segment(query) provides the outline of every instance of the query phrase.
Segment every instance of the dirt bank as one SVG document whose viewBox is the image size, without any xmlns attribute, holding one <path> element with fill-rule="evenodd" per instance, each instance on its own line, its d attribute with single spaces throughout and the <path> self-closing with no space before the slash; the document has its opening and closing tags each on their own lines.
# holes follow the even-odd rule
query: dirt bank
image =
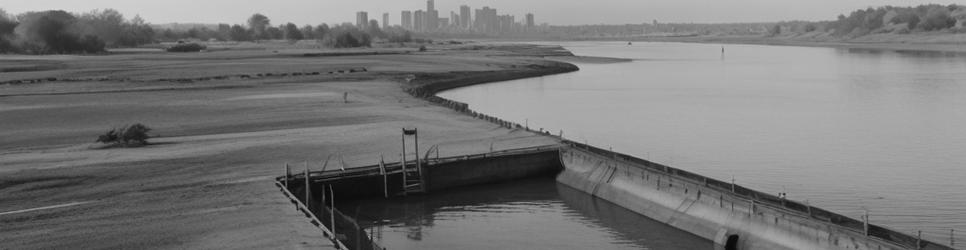
<svg viewBox="0 0 966 250">
<path fill-rule="evenodd" d="M 21 70 L 2 74 L 0 81 L 58 78 L 78 81 L 46 81 L 0 85 L 0 169 L 0 248 L 324 248 L 332 246 L 273 186 L 271 178 L 282 174 L 286 161 L 298 169 L 320 169 L 320 162 L 330 155 L 340 160 L 333 167 L 350 167 L 374 164 L 383 156 L 387 161 L 398 160 L 400 127 L 419 127 L 421 145 L 439 145 L 441 156 L 488 152 L 491 143 L 497 149 L 556 144 L 557 140 L 518 129 L 507 129 L 416 98 L 402 90 L 417 89 L 424 93 L 471 84 L 565 72 L 577 69 L 572 65 L 525 55 L 504 56 L 519 48 L 533 54 L 541 49 L 527 46 L 473 51 L 432 48 L 428 52 L 306 57 L 268 51 L 227 51 L 185 54 L 125 54 L 108 56 L 0 57 L 0 66 L 15 65 Z M 98 150 L 90 147 L 96 136 L 109 128 L 138 121 L 154 128 L 152 146 Z M 348 103 L 341 97 L 348 92 Z M 37 66 L 25 67 L 22 61 Z"/>
</svg>

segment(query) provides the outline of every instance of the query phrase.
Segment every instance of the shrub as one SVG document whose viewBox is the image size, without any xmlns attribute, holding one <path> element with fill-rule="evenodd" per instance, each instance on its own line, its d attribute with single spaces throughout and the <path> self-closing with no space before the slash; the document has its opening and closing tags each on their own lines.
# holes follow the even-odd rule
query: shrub
<svg viewBox="0 0 966 250">
<path fill-rule="evenodd" d="M 115 128 L 108 131 L 104 134 L 99 136 L 96 142 L 121 146 L 142 146 L 148 144 L 147 140 L 149 137 L 148 133 L 152 129 L 140 123 L 136 123 L 129 126 L 123 126 L 119 128 Z"/>
<path fill-rule="evenodd" d="M 170 52 L 199 52 L 206 49 L 206 46 L 196 43 L 180 43 L 178 44 L 168 48 L 167 51 Z"/>
<path fill-rule="evenodd" d="M 427 50 L 426 46 L 423 45 L 419 47 L 419 51 L 422 52 L 428 51 Z"/>
</svg>

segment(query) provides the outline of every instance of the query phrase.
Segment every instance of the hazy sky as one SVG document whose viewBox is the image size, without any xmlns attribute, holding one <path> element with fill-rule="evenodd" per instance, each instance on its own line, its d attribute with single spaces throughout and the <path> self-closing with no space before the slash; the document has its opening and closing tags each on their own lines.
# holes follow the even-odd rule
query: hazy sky
<svg viewBox="0 0 966 250">
<path fill-rule="evenodd" d="M 563 24 L 620 24 L 649 22 L 655 19 L 661 22 L 746 22 L 792 20 L 832 20 L 839 14 L 850 12 L 855 9 L 883 5 L 905 6 L 932 3 L 948 4 L 953 3 L 966 4 L 966 0 L 948 0 L 941 2 L 922 0 L 581 0 L 577 1 L 559 0 L 436 0 L 436 7 L 442 17 L 449 17 L 449 11 L 457 11 L 460 5 L 468 5 L 474 9 L 486 6 L 497 8 L 499 12 L 516 15 L 519 21 L 526 12 L 534 13 L 538 23 Z M 130 18 L 139 13 L 149 23 L 190 22 L 213 23 L 243 23 L 252 13 L 259 12 L 268 16 L 274 24 L 289 22 L 308 24 L 354 22 L 356 11 L 368 11 L 370 19 L 377 19 L 381 22 L 382 13 L 390 12 L 390 24 L 398 24 L 401 10 L 426 9 L 426 0 L 272 0 L 256 1 L 234 0 L 4 0 L 0 7 L 11 13 L 40 10 L 59 9 L 74 12 L 88 11 L 94 9 L 115 8 Z"/>
</svg>

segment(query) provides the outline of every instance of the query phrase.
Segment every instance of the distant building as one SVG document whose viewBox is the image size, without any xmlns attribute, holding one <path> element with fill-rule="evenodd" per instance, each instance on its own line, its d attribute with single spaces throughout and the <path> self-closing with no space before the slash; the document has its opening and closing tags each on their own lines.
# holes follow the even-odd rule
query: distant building
<svg viewBox="0 0 966 250">
<path fill-rule="evenodd" d="M 427 12 L 435 10 L 434 0 L 427 0 Z"/>
<path fill-rule="evenodd" d="M 471 10 L 469 6 L 463 4 L 460 8 L 460 16 L 459 14 L 460 20 L 459 25 L 464 28 L 467 29 L 471 28 L 472 26 Z"/>
<path fill-rule="evenodd" d="M 358 12 L 357 11 L 356 22 L 356 26 L 361 29 L 365 29 L 368 25 L 369 21 L 367 12 L 362 11 Z"/>
<path fill-rule="evenodd" d="M 401 25 L 404 29 L 409 30 L 413 30 L 413 20 L 412 11 L 402 11 L 401 14 Z"/>
<path fill-rule="evenodd" d="M 438 22 L 441 28 L 442 27 L 448 27 L 449 25 L 449 18 L 440 18 L 439 17 Z"/>
<path fill-rule="evenodd" d="M 527 15 L 526 13 L 526 24 L 525 24 L 527 28 L 533 28 L 535 25 L 534 19 L 534 15 L 532 13 L 528 13 Z"/>
<path fill-rule="evenodd" d="M 420 32 L 424 31 L 425 27 L 425 16 L 424 11 L 420 10 L 418 10 L 414 12 L 413 21 L 413 30 L 416 31 Z"/>
<path fill-rule="evenodd" d="M 389 27 L 389 13 L 384 13 L 383 16 L 382 25 L 383 29 L 385 29 Z"/>
<path fill-rule="evenodd" d="M 425 29 L 428 31 L 434 31 L 440 27 L 439 24 L 439 15 L 437 10 L 430 10 L 425 13 Z M 432 0 L 430 0 L 431 3 Z"/>
<path fill-rule="evenodd" d="M 451 12 L 450 15 L 450 21 L 449 25 L 446 26 L 459 26 L 460 24 L 459 16 L 454 12 Z"/>
</svg>

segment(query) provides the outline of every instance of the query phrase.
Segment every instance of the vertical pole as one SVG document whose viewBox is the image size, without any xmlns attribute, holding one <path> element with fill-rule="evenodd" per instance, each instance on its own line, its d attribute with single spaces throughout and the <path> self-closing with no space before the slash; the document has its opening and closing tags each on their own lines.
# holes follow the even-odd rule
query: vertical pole
<svg viewBox="0 0 966 250">
<path fill-rule="evenodd" d="M 955 246 L 954 233 L 954 229 L 950 229 L 950 245 L 951 247 Z"/>
<path fill-rule="evenodd" d="M 922 245 L 922 230 L 919 230 L 919 232 L 916 236 L 916 250 L 920 250 L 919 249 Z"/>
<path fill-rule="evenodd" d="M 288 183 L 290 176 L 290 171 L 288 163 L 285 163 L 285 180 L 284 178 L 285 189 L 288 189 L 289 187 L 289 181 Z"/>
<path fill-rule="evenodd" d="M 418 129 L 414 127 L 414 150 L 416 153 L 415 159 L 416 161 L 417 171 L 420 176 L 420 181 L 422 181 L 422 169 L 419 157 L 418 142 Z"/>
<path fill-rule="evenodd" d="M 403 182 L 402 180 L 403 190 L 402 188 L 404 197 L 406 194 L 407 177 L 406 164 L 405 133 L 405 128 L 403 128 L 402 139 L 402 156 L 401 154 L 402 163 L 401 161 L 402 170 Z"/>
<path fill-rule="evenodd" d="M 306 206 L 306 208 L 310 210 L 309 212 L 311 212 L 310 205 L 311 203 L 311 189 L 310 182 L 309 178 L 310 174 L 308 165 L 306 160 L 304 165 L 305 167 L 304 177 L 305 181 L 305 199 L 304 203 Z"/>
<path fill-rule="evenodd" d="M 731 192 L 734 193 L 735 193 L 735 180 L 734 176 L 733 176 L 731 184 Z"/>
<path fill-rule="evenodd" d="M 864 230 L 865 236 L 869 236 L 869 214 L 868 210 L 865 210 L 864 221 Z"/>
<path fill-rule="evenodd" d="M 330 196 L 329 196 L 331 200 L 331 231 L 333 235 L 332 235 L 334 240 L 337 240 L 336 232 L 335 215 L 336 211 L 334 195 L 334 191 L 333 186 L 329 185 Z M 324 188 L 323 191 L 324 193 Z"/>
<path fill-rule="evenodd" d="M 385 168 L 384 158 L 381 154 L 380 167 L 380 171 L 383 178 L 384 193 L 384 197 L 388 199 L 388 183 L 387 172 Z"/>
</svg>

